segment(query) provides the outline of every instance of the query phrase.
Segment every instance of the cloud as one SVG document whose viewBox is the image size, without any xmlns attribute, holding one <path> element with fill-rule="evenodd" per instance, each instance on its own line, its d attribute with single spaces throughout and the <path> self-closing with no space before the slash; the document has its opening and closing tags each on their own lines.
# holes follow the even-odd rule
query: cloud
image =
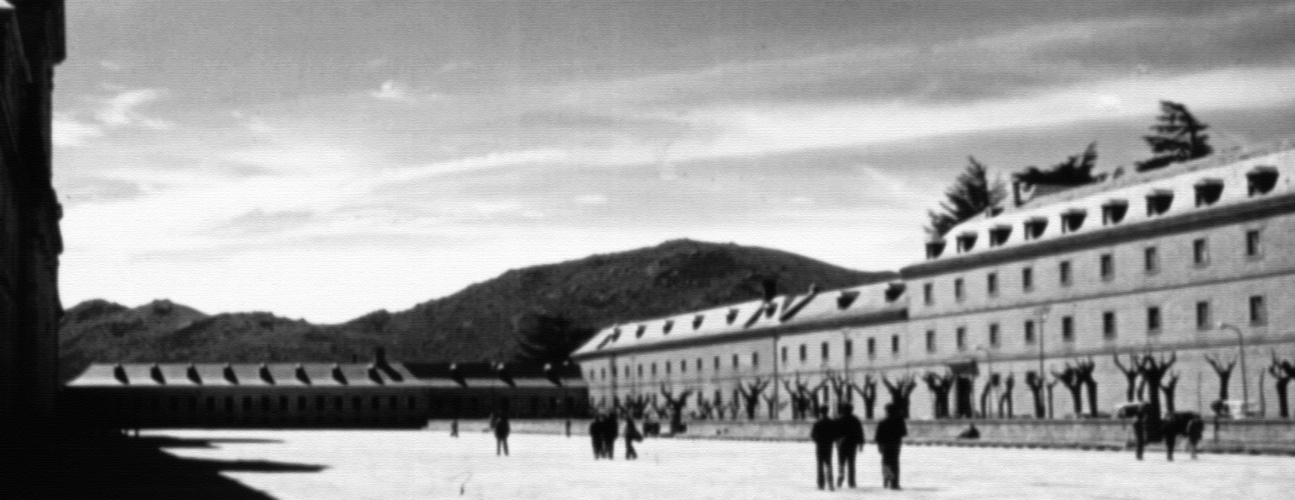
<svg viewBox="0 0 1295 500">
<path fill-rule="evenodd" d="M 98 124 L 82 121 L 69 114 L 55 112 L 52 123 L 52 139 L 55 146 L 65 147 L 80 146 L 89 140 L 102 136 L 104 132 L 104 127 Z"/>
<path fill-rule="evenodd" d="M 394 102 L 428 101 L 432 101 L 444 99 L 444 96 L 431 92 L 421 92 L 410 89 L 408 85 L 394 80 L 389 79 L 382 82 L 377 90 L 371 91 L 367 94 L 372 98 L 383 101 Z"/>
<path fill-rule="evenodd" d="M 574 200 L 574 203 L 581 205 L 602 205 L 608 203 L 608 197 L 603 194 L 585 194 L 577 196 Z"/>
<path fill-rule="evenodd" d="M 159 99 L 165 95 L 165 91 L 160 89 L 137 89 L 124 91 L 114 96 L 104 100 L 99 108 L 95 113 L 95 118 L 103 125 L 114 128 L 123 127 L 139 127 L 157 130 L 170 128 L 173 124 L 163 119 L 147 116 L 137 109 Z"/>
</svg>

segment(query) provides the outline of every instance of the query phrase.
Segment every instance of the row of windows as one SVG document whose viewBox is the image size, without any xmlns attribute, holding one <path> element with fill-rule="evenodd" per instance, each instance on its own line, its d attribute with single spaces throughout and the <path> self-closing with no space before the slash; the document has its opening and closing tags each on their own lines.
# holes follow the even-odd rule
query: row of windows
<svg viewBox="0 0 1295 500">
<path fill-rule="evenodd" d="M 1268 315 L 1265 295 L 1255 295 L 1248 298 L 1248 317 L 1250 325 L 1259 326 L 1267 324 Z M 1195 325 L 1198 330 L 1209 330 L 1218 326 L 1213 320 L 1211 301 L 1198 301 L 1195 305 Z M 1104 311 L 1101 315 L 1101 331 L 1103 339 L 1112 340 L 1116 338 L 1118 331 L 1117 313 L 1113 311 Z M 1147 335 L 1156 335 L 1161 333 L 1162 323 L 1161 307 L 1157 306 L 1148 306 L 1145 313 Z M 1067 315 L 1060 318 L 1060 337 L 1063 342 L 1075 342 L 1074 316 Z M 1028 345 L 1033 345 L 1037 340 L 1035 320 L 1031 319 L 1022 323 L 1023 342 Z M 987 334 L 988 347 L 997 347 L 1001 346 L 1000 323 L 989 323 Z M 968 346 L 967 328 L 964 326 L 955 328 L 955 348 L 960 351 L 966 350 Z M 936 330 L 926 330 L 925 335 L 925 348 L 927 352 L 936 352 L 938 344 Z"/>
<path fill-rule="evenodd" d="M 1262 258 L 1262 234 L 1259 229 L 1245 231 L 1244 255 L 1248 259 Z M 1192 262 L 1195 267 L 1204 267 L 1210 264 L 1209 241 L 1205 238 L 1199 238 L 1192 241 Z M 1159 253 L 1157 246 L 1148 246 L 1143 249 L 1142 270 L 1149 275 L 1159 273 L 1161 269 Z M 1099 277 L 1104 281 L 1111 281 L 1116 275 L 1116 262 L 1113 253 L 1104 253 L 1099 256 Z M 1058 279 L 1061 286 L 1070 286 L 1073 282 L 1072 264 L 1069 259 L 1058 262 Z M 998 272 L 989 272 L 986 276 L 986 291 L 989 296 L 997 296 L 1000 290 Z M 1032 291 L 1034 282 L 1033 267 L 1022 267 L 1021 272 L 1022 289 L 1026 292 Z M 955 301 L 963 301 L 966 295 L 964 278 L 958 277 L 952 281 Z M 934 305 L 934 282 L 928 282 L 923 285 L 923 300 L 926 305 Z"/>
<path fill-rule="evenodd" d="M 253 396 L 241 396 L 241 407 L 235 404 L 239 401 L 233 396 L 225 396 L 219 400 L 214 396 L 205 396 L 202 407 L 208 412 L 214 412 L 218 410 L 233 411 L 240 408 L 245 411 L 289 411 L 292 399 L 288 396 L 279 396 L 275 398 L 264 394 L 258 398 Z M 179 411 L 183 406 L 193 413 L 199 410 L 199 400 L 198 396 L 178 397 L 159 397 L 148 398 L 148 410 L 162 411 L 164 402 L 171 411 Z M 340 411 L 345 409 L 346 398 L 342 396 L 314 396 L 313 401 L 313 408 L 318 411 L 334 410 Z M 399 396 L 373 396 L 369 398 L 368 408 L 372 410 L 382 410 L 385 402 L 386 410 L 401 410 L 401 401 Z M 311 399 L 307 396 L 297 396 L 296 401 L 296 409 L 302 411 L 311 409 Z M 365 409 L 365 398 L 353 395 L 350 399 L 352 411 Z M 130 404 L 134 410 L 141 411 L 146 409 L 144 400 L 140 398 L 131 398 Z M 417 409 L 417 399 L 409 395 L 405 400 L 404 409 L 412 410 Z"/>
<path fill-rule="evenodd" d="M 1247 173 L 1247 196 L 1267 194 L 1275 187 L 1278 173 L 1274 166 L 1259 166 Z M 1220 198 L 1224 188 L 1222 179 L 1204 178 L 1194 186 L 1196 208 L 1205 207 L 1215 204 Z M 1174 191 L 1166 189 L 1153 189 L 1145 195 L 1147 217 L 1159 216 L 1169 211 L 1174 201 Z M 1107 226 L 1121 223 L 1128 210 L 1128 200 L 1112 199 L 1101 206 L 1102 225 Z M 1075 232 L 1082 228 L 1088 212 L 1082 208 L 1072 208 L 1060 213 L 1060 233 L 1065 234 Z M 1043 236 L 1049 224 L 1047 217 L 1032 217 L 1022 223 L 1022 236 L 1025 241 L 1036 240 Z M 1013 226 L 1006 224 L 1000 224 L 987 229 L 990 248 L 1007 243 L 1013 231 Z M 979 235 L 974 232 L 963 232 L 955 238 L 956 252 L 961 253 L 974 249 Z M 944 252 L 945 242 L 941 240 L 927 243 L 927 259 L 937 258 Z"/>
</svg>

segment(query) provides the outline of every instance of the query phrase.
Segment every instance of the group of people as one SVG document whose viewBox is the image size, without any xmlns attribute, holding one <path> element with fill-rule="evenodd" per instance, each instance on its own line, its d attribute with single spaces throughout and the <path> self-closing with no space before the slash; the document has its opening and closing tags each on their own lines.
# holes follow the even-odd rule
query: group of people
<svg viewBox="0 0 1295 500">
<path fill-rule="evenodd" d="M 621 430 L 617 416 L 613 413 L 603 413 L 595 416 L 589 427 L 589 432 L 591 439 L 595 459 L 614 459 L 615 442 L 621 434 Z M 635 424 L 633 418 L 626 417 L 623 433 L 626 449 L 625 460 L 633 460 L 639 458 L 633 444 L 642 441 L 643 435 Z"/>
<path fill-rule="evenodd" d="M 816 468 L 818 488 L 832 490 L 847 483 L 852 488 L 856 488 L 855 459 L 857 454 L 864 446 L 865 438 L 862 422 L 854 415 L 852 405 L 840 404 L 835 418 L 830 418 L 826 407 L 818 409 L 818 419 L 811 428 L 811 438 L 816 447 Z M 877 424 L 874 440 L 882 457 L 883 488 L 899 490 L 899 453 L 903 437 L 908 433 L 901 410 L 891 403 L 885 407 L 886 417 Z M 837 453 L 838 465 L 837 474 L 834 482 L 832 456 L 834 447 Z"/>
</svg>

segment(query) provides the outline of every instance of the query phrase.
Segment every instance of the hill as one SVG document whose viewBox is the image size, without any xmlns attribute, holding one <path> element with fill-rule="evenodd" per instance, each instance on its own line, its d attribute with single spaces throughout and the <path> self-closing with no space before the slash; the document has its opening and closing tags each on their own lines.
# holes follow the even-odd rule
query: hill
<svg viewBox="0 0 1295 500">
<path fill-rule="evenodd" d="M 599 328 L 612 324 L 760 298 L 768 281 L 782 291 L 803 291 L 813 283 L 827 289 L 891 279 L 895 273 L 853 271 L 787 252 L 755 247 L 674 239 L 657 246 L 508 271 L 495 278 L 400 312 L 376 311 L 338 325 L 318 325 L 278 317 L 264 312 L 209 315 L 163 300 L 133 309 L 101 300 L 84 302 L 66 311 L 61 331 L 65 376 L 77 373 L 90 361 L 176 361 L 345 360 L 368 357 L 373 347 L 384 345 L 395 359 L 426 361 L 474 361 L 558 357 L 580 343 Z"/>
</svg>

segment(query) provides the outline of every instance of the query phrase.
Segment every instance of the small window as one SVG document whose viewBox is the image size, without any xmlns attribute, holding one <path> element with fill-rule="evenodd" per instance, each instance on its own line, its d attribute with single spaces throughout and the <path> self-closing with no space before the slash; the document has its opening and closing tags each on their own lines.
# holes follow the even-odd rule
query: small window
<svg viewBox="0 0 1295 500">
<path fill-rule="evenodd" d="M 718 371 L 720 368 L 720 357 L 718 356 L 714 356 L 713 361 L 713 366 L 714 370 Z"/>
<path fill-rule="evenodd" d="M 737 354 L 733 354 L 731 359 L 732 363 L 732 368 L 735 369 L 739 368 L 740 364 L 739 360 L 739 356 Z"/>
<path fill-rule="evenodd" d="M 1034 320 L 1026 320 L 1023 324 L 1023 340 L 1026 345 L 1033 345 L 1035 342 L 1035 324 Z"/>
<path fill-rule="evenodd" d="M 837 298 L 837 306 L 839 310 L 844 310 L 850 307 L 851 304 L 856 301 L 861 292 L 857 291 L 843 291 Z"/>
<path fill-rule="evenodd" d="M 1061 285 L 1068 286 L 1071 284 L 1071 262 L 1067 260 L 1059 262 L 1059 280 Z"/>
<path fill-rule="evenodd" d="M 899 335 L 891 335 L 891 348 L 892 354 L 897 356 L 900 351 L 900 340 Z"/>
<path fill-rule="evenodd" d="M 1256 295 L 1249 298 L 1249 320 L 1252 325 L 1263 325 L 1267 323 L 1267 313 L 1265 301 L 1265 297 L 1261 295 Z"/>
<path fill-rule="evenodd" d="M 1158 252 L 1157 247 L 1152 246 L 1144 248 L 1144 271 L 1148 274 L 1154 274 L 1158 272 L 1159 268 Z"/>
<path fill-rule="evenodd" d="M 970 250 L 974 249 L 977 239 L 977 234 L 973 232 L 960 234 L 956 239 L 957 247 L 957 251 L 961 253 L 970 251 Z"/>
<path fill-rule="evenodd" d="M 929 282 L 923 284 L 923 292 L 924 302 L 927 306 L 933 304 L 933 283 Z"/>
<path fill-rule="evenodd" d="M 830 350 L 828 342 L 821 342 L 821 360 L 825 361 L 829 360 L 830 356 Z"/>
<path fill-rule="evenodd" d="M 843 346 L 844 356 L 847 358 L 851 358 L 853 353 L 852 343 L 852 339 L 845 339 Z"/>
<path fill-rule="evenodd" d="M 1063 234 L 1076 231 L 1081 228 L 1086 217 L 1086 211 L 1079 209 L 1071 209 L 1061 214 L 1061 229 Z"/>
<path fill-rule="evenodd" d="M 1248 185 L 1248 196 L 1255 196 L 1269 193 L 1275 187 L 1278 176 L 1278 172 L 1275 166 L 1258 166 L 1247 173 Z"/>
<path fill-rule="evenodd" d="M 1217 202 L 1220 198 L 1224 185 L 1222 180 L 1210 178 L 1199 181 L 1195 186 L 1195 207 L 1204 207 L 1209 206 Z"/>
<path fill-rule="evenodd" d="M 1114 276 L 1114 265 L 1113 254 L 1102 254 L 1099 261 L 1100 265 L 1100 275 L 1103 280 L 1111 280 Z"/>
<path fill-rule="evenodd" d="M 988 295 L 992 296 L 996 296 L 998 293 L 998 285 L 997 274 L 993 272 L 987 274 L 987 291 Z"/>
<path fill-rule="evenodd" d="M 1031 267 L 1023 267 L 1021 276 L 1022 280 L 1022 287 L 1024 291 L 1028 292 L 1032 290 L 1033 286 L 1033 276 Z"/>
<path fill-rule="evenodd" d="M 780 359 L 782 363 L 786 363 L 788 358 L 788 350 L 787 346 L 782 346 L 781 349 L 780 355 Z"/>
<path fill-rule="evenodd" d="M 926 243 L 926 254 L 928 259 L 934 259 L 939 258 L 946 246 L 945 240 L 939 240 L 937 241 L 933 241 Z"/>
<path fill-rule="evenodd" d="M 705 316 L 701 314 L 694 315 L 694 318 L 692 324 L 692 328 L 695 330 L 700 328 L 704 322 Z"/>
<path fill-rule="evenodd" d="M 664 362 L 664 369 L 666 376 L 671 375 L 672 371 L 672 363 L 668 361 Z"/>
<path fill-rule="evenodd" d="M 687 373 L 687 368 L 688 364 L 687 364 L 686 360 L 680 360 L 679 363 L 679 370 L 681 374 L 683 373 Z"/>
<path fill-rule="evenodd" d="M 1202 238 L 1193 241 L 1193 261 L 1196 266 L 1203 266 L 1208 265 L 1209 261 L 1208 243 L 1206 239 Z"/>
<path fill-rule="evenodd" d="M 799 361 L 803 362 L 807 361 L 807 347 L 804 343 L 799 346 Z"/>
<path fill-rule="evenodd" d="M 1257 230 L 1249 230 L 1245 232 L 1246 256 L 1254 258 L 1262 256 L 1262 242 L 1261 231 L 1256 229 Z"/>
<path fill-rule="evenodd" d="M 1116 328 L 1116 317 L 1114 311 L 1105 311 L 1103 314 L 1103 337 L 1106 339 L 1114 339 L 1117 333 Z"/>
<path fill-rule="evenodd" d="M 697 358 L 696 361 L 696 371 L 700 373 L 701 372 L 703 371 L 704 367 L 702 358 Z"/>
<path fill-rule="evenodd" d="M 636 330 L 636 335 L 635 333 L 636 338 L 641 338 L 645 333 L 647 329 L 647 325 L 639 325 Z"/>
<path fill-rule="evenodd" d="M 966 327 L 957 327 L 955 334 L 955 346 L 958 351 L 962 351 L 966 350 Z"/>
<path fill-rule="evenodd" d="M 955 300 L 961 302 L 964 298 L 964 280 L 961 278 L 956 278 L 954 281 L 954 292 Z"/>
<path fill-rule="evenodd" d="M 992 227 L 989 231 L 989 238 L 990 246 L 993 247 L 1000 246 L 1007 242 L 1012 232 L 1012 226 L 1008 225 L 999 225 Z"/>
<path fill-rule="evenodd" d="M 1147 324 L 1148 334 L 1156 334 L 1160 333 L 1161 323 L 1160 311 L 1159 307 L 1149 307 L 1147 310 Z"/>
<path fill-rule="evenodd" d="M 998 323 L 991 323 L 989 326 L 988 336 L 988 340 L 990 347 L 998 348 L 1000 344 L 1000 328 Z"/>
<path fill-rule="evenodd" d="M 731 325 L 736 319 L 738 317 L 739 311 L 737 308 L 731 308 L 727 313 L 725 319 L 726 319 L 726 323 Z"/>
<path fill-rule="evenodd" d="M 1200 301 L 1196 303 L 1196 325 L 1199 330 L 1207 330 L 1212 327 L 1211 318 L 1210 303 L 1207 301 Z"/>
<path fill-rule="evenodd" d="M 641 378 L 644 376 L 644 366 L 640 363 L 637 367 L 637 376 Z"/>
<path fill-rule="evenodd" d="M 1110 200 L 1102 206 L 1103 225 L 1112 225 L 1120 223 L 1126 215 L 1129 203 L 1125 200 Z"/>
<path fill-rule="evenodd" d="M 931 353 L 936 352 L 936 332 L 933 330 L 927 330 L 925 334 L 925 341 L 926 351 Z"/>
<path fill-rule="evenodd" d="M 674 326 L 674 320 L 668 320 L 663 323 L 662 330 L 664 334 L 669 334 Z"/>
<path fill-rule="evenodd" d="M 867 355 L 870 359 L 875 358 L 876 354 L 876 339 L 873 337 L 868 337 L 866 344 Z"/>
<path fill-rule="evenodd" d="M 1048 222 L 1047 218 L 1039 217 L 1034 217 L 1024 222 L 1023 226 L 1024 234 L 1026 240 L 1032 240 L 1040 238 L 1046 230 Z"/>
<path fill-rule="evenodd" d="M 758 353 L 754 352 L 751 355 L 751 367 L 754 368 L 758 368 L 759 366 L 759 357 Z"/>
<path fill-rule="evenodd" d="M 657 373 L 657 363 L 653 361 L 650 365 L 650 374 L 652 377 L 656 377 Z"/>
<path fill-rule="evenodd" d="M 1061 319 L 1061 336 L 1063 342 L 1074 342 L 1074 331 L 1073 316 L 1063 316 Z"/>
<path fill-rule="evenodd" d="M 1157 216 L 1165 213 L 1171 208 L 1173 200 L 1173 193 L 1171 190 L 1159 189 L 1153 191 L 1146 196 L 1147 216 Z"/>
</svg>

